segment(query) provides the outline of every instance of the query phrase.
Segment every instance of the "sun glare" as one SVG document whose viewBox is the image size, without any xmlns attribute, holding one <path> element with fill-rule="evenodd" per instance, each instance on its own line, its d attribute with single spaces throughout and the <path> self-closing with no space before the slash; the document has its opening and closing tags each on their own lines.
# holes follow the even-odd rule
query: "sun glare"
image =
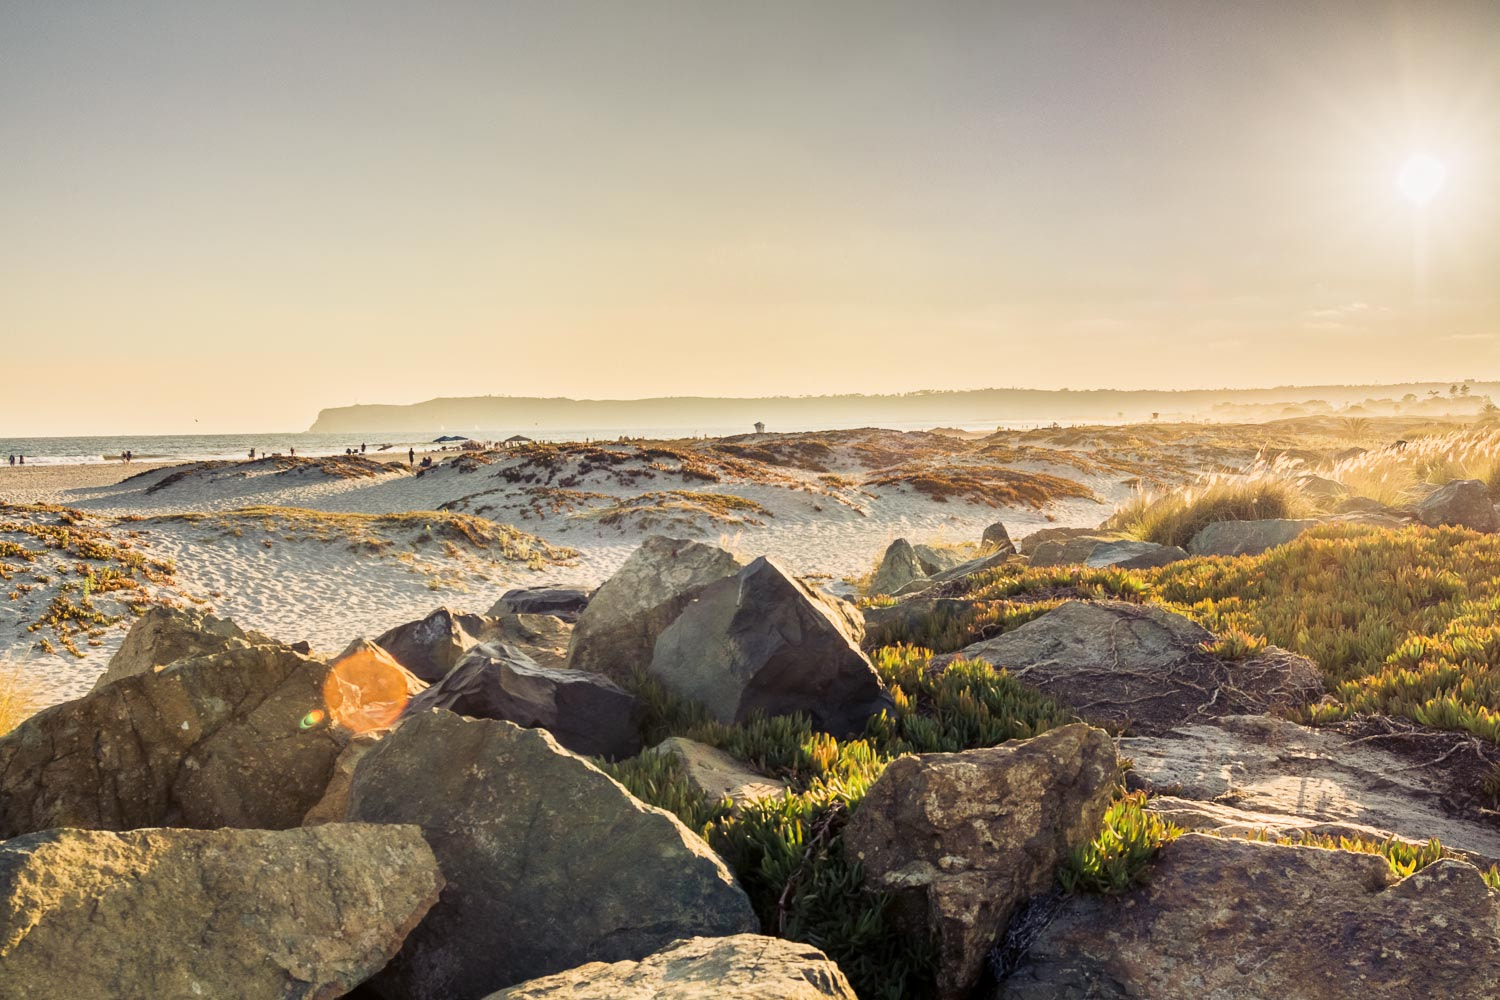
<svg viewBox="0 0 1500 1000">
<path fill-rule="evenodd" d="M 1416 154 L 1407 159 L 1401 169 L 1397 179 L 1398 188 L 1405 197 L 1416 205 L 1425 205 L 1437 195 L 1445 183 L 1447 171 L 1443 163 L 1427 154 Z"/>
</svg>

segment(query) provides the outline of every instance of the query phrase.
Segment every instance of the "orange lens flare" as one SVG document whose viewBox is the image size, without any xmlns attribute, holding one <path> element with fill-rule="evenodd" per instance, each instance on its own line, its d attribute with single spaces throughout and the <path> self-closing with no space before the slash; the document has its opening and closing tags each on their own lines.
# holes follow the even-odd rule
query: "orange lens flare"
<svg viewBox="0 0 1500 1000">
<path fill-rule="evenodd" d="M 393 723 L 405 707 L 410 696 L 409 675 L 387 654 L 374 646 L 362 646 L 332 662 L 323 686 L 323 697 L 329 713 L 335 722 L 356 733 L 385 727 Z"/>
</svg>

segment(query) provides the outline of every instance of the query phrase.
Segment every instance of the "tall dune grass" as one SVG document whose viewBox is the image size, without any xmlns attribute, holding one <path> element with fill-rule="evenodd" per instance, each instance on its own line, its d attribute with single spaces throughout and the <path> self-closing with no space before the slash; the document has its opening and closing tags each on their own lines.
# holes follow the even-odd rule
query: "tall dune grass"
<svg viewBox="0 0 1500 1000">
<path fill-rule="evenodd" d="M 1412 439 L 1401 447 L 1387 447 L 1335 463 L 1327 475 L 1340 481 L 1354 493 L 1393 506 L 1403 506 L 1416 498 L 1422 485 L 1441 485 L 1455 479 L 1476 479 L 1484 482 L 1493 494 L 1500 494 L 1500 430 L 1490 425 Z"/>
<path fill-rule="evenodd" d="M 1261 471 L 1247 476 L 1215 476 L 1188 490 L 1163 494 L 1142 493 L 1121 507 L 1105 525 L 1139 540 L 1186 547 L 1189 541 L 1208 524 L 1220 521 L 1304 517 L 1313 511 L 1311 505 L 1294 482 L 1270 471 Z"/>
</svg>

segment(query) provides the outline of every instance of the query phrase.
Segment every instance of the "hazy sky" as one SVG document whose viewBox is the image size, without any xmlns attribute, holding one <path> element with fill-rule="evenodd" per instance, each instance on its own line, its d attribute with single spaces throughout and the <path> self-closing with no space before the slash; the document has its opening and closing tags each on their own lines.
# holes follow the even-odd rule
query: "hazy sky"
<svg viewBox="0 0 1500 1000">
<path fill-rule="evenodd" d="M 0 435 L 303 429 L 321 406 L 488 393 L 603 397 L 875 391 L 992 386 L 1181 387 L 1495 377 L 1500 371 L 1500 3 L 1262 2 L 649 2 L 78 2 L 0 0 Z M 1443 161 L 1448 183 L 1424 211 L 1400 197 L 1394 178 L 1416 150 Z"/>
</svg>

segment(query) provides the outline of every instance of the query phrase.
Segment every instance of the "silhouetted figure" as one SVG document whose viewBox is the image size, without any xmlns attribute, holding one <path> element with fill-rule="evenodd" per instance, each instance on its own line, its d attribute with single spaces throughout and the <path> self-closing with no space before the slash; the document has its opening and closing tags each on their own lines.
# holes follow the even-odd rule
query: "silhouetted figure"
<svg viewBox="0 0 1500 1000">
<path fill-rule="evenodd" d="M 24 465 L 25 463 L 25 459 L 24 454 L 19 456 L 19 464 Z"/>
<path fill-rule="evenodd" d="M 366 450 L 366 444 L 362 443 L 360 446 L 360 453 L 361 455 L 365 454 Z"/>
<path fill-rule="evenodd" d="M 409 467 L 415 467 L 415 455 L 414 448 L 409 448 L 408 456 L 409 462 Z"/>
<path fill-rule="evenodd" d="M 9 455 L 9 463 L 12 467 L 16 465 L 16 455 L 13 453 Z"/>
<path fill-rule="evenodd" d="M 289 452 L 291 457 L 295 457 L 296 455 L 295 446 L 289 448 Z"/>
<path fill-rule="evenodd" d="M 248 451 L 248 456 L 251 461 L 255 460 L 256 451 L 253 447 Z"/>
</svg>

